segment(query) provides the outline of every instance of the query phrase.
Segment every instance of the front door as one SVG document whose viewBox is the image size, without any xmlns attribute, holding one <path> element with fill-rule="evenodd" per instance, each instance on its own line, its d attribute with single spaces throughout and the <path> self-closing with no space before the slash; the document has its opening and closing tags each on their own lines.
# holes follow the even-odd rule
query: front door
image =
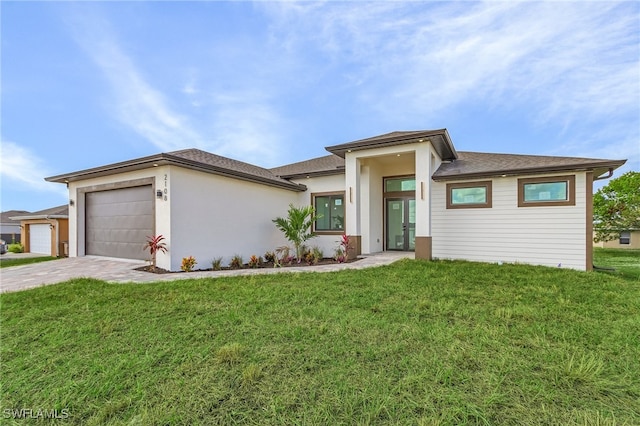
<svg viewBox="0 0 640 426">
<path fill-rule="evenodd" d="M 385 200 L 386 208 L 386 250 L 415 251 L 415 198 L 411 197 L 404 197 L 400 198 L 388 198 Z"/>
</svg>

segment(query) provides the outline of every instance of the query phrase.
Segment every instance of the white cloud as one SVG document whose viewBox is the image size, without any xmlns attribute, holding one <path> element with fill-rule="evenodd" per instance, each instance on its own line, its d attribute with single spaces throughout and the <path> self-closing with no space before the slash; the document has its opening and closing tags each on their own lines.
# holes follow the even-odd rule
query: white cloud
<svg viewBox="0 0 640 426">
<path fill-rule="evenodd" d="M 51 175 L 48 171 L 48 168 L 43 160 L 28 149 L 21 146 L 13 142 L 3 140 L 1 145 L 0 166 L 0 173 L 4 187 L 13 186 L 22 187 L 26 190 L 32 190 L 56 193 L 66 197 L 69 195 L 66 189 L 63 185 L 47 182 L 43 179 Z"/>
<path fill-rule="evenodd" d="M 240 83 L 227 80 L 225 86 L 239 86 L 234 90 L 227 88 L 223 90 L 216 84 L 203 78 L 201 70 L 193 65 L 187 67 L 183 84 L 178 89 L 189 107 L 186 111 L 191 114 L 178 112 L 175 105 L 181 105 L 179 98 L 170 98 L 151 85 L 129 55 L 127 55 L 116 40 L 115 32 L 100 18 L 90 14 L 74 20 L 72 25 L 78 42 L 104 74 L 116 99 L 116 104 L 113 109 L 118 119 L 161 150 L 166 151 L 195 147 L 249 162 L 267 166 L 279 164 L 276 147 L 282 143 L 277 127 L 281 122 L 268 92 L 270 85 L 265 83 L 262 75 L 241 76 L 246 79 Z M 262 58 L 269 61 L 268 55 Z"/>
<path fill-rule="evenodd" d="M 71 20 L 71 24 L 76 40 L 102 72 L 109 83 L 115 98 L 115 104 L 112 108 L 114 113 L 119 120 L 162 151 L 169 151 L 189 147 L 202 147 L 204 143 L 202 137 L 194 129 L 188 118 L 172 109 L 169 101 L 162 93 L 147 82 L 132 60 L 119 45 L 112 30 L 105 21 L 91 14 L 86 14 Z M 185 91 L 193 90 L 186 86 Z"/>
<path fill-rule="evenodd" d="M 343 61 L 358 62 L 372 99 L 376 99 L 388 115 L 398 108 L 386 106 L 400 101 L 422 113 L 437 113 L 464 102 L 476 99 L 497 107 L 536 102 L 537 117 L 542 120 L 555 120 L 560 113 L 566 119 L 576 120 L 586 114 L 599 116 L 623 109 L 638 108 L 638 21 L 631 4 L 526 2 L 522 3 L 464 3 L 419 3 L 325 4 L 323 8 L 303 8 L 287 3 L 270 4 L 269 8 L 289 42 L 296 39 L 302 44 L 314 41 L 331 58 L 338 56 Z"/>
</svg>

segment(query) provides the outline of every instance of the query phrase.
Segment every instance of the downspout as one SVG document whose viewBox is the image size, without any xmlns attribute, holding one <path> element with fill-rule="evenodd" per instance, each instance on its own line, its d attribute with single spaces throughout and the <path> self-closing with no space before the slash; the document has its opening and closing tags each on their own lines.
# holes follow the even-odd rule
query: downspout
<svg viewBox="0 0 640 426">
<path fill-rule="evenodd" d="M 606 176 L 601 176 L 593 179 L 593 181 L 603 180 L 604 179 L 608 179 L 612 177 L 614 169 L 613 168 L 609 168 L 608 173 Z"/>
</svg>

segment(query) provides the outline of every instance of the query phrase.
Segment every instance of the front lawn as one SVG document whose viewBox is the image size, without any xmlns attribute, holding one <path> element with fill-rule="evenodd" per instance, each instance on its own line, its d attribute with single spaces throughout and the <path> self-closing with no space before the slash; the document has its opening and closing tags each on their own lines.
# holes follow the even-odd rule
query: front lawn
<svg viewBox="0 0 640 426">
<path fill-rule="evenodd" d="M 81 279 L 26 291 L 0 295 L 2 382 L 1 408 L 5 422 L 12 409 L 52 410 L 69 415 L 64 424 L 373 424 L 423 425 L 536 424 L 590 425 L 640 424 L 640 285 L 615 276 L 541 267 L 444 261 L 430 262 L 405 260 L 386 267 L 330 273 L 280 274 L 128 285 Z"/>
<path fill-rule="evenodd" d="M 594 266 L 599 267 L 612 268 L 616 270 L 606 272 L 633 281 L 640 282 L 640 249 L 618 249 L 594 248 Z"/>
<path fill-rule="evenodd" d="M 0 258 L 0 268 L 8 267 L 17 266 L 36 263 L 58 259 L 59 258 L 48 256 L 43 256 L 41 257 L 35 257 L 13 258 L 12 259 L 6 258 Z"/>
</svg>

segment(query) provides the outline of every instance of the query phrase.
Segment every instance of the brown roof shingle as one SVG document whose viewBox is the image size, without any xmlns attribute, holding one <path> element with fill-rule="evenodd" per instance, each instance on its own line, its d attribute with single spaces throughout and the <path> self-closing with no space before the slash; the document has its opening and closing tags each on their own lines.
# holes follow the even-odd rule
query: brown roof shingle
<svg viewBox="0 0 640 426">
<path fill-rule="evenodd" d="M 185 149 L 131 160 L 46 178 L 45 181 L 64 183 L 86 179 L 94 177 L 111 175 L 127 171 L 144 169 L 158 165 L 175 165 L 189 168 L 205 172 L 273 186 L 295 191 L 304 191 L 307 187 L 286 180 L 276 176 L 267 169 L 197 149 Z"/>
<path fill-rule="evenodd" d="M 311 176 L 319 176 L 337 174 L 344 174 L 345 168 L 344 170 L 345 164 L 344 159 L 334 154 L 329 155 L 299 162 L 281 166 L 270 169 L 271 172 L 275 175 L 286 179 L 291 178 Z"/>
<path fill-rule="evenodd" d="M 421 142 L 428 139 L 441 158 L 448 160 L 457 158 L 456 152 L 447 130 L 448 129 L 439 129 L 437 130 L 405 131 L 396 131 L 368 138 L 342 144 L 326 147 L 327 151 L 344 158 L 346 152 L 354 151 L 407 144 Z"/>
<path fill-rule="evenodd" d="M 15 224 L 19 224 L 19 220 L 17 221 L 11 218 L 15 216 L 27 214 L 29 213 L 28 211 L 16 210 L 8 210 L 10 211 L 1 212 L 0 215 L 0 223 L 7 224 L 12 224 L 12 222 L 15 222 Z"/>
<path fill-rule="evenodd" d="M 507 175 L 515 175 L 582 170 L 593 170 L 597 172 L 596 177 L 611 168 L 616 168 L 624 164 L 627 160 L 613 160 L 571 157 L 484 153 L 460 151 L 456 160 L 449 162 L 442 163 L 433 176 L 434 180 L 438 181 Z"/>
<path fill-rule="evenodd" d="M 63 218 L 68 217 L 69 208 L 67 204 L 58 206 L 34 212 L 30 213 L 26 212 L 22 214 L 18 214 L 11 217 L 15 220 L 20 220 L 42 218 L 50 217 L 59 218 Z"/>
</svg>

